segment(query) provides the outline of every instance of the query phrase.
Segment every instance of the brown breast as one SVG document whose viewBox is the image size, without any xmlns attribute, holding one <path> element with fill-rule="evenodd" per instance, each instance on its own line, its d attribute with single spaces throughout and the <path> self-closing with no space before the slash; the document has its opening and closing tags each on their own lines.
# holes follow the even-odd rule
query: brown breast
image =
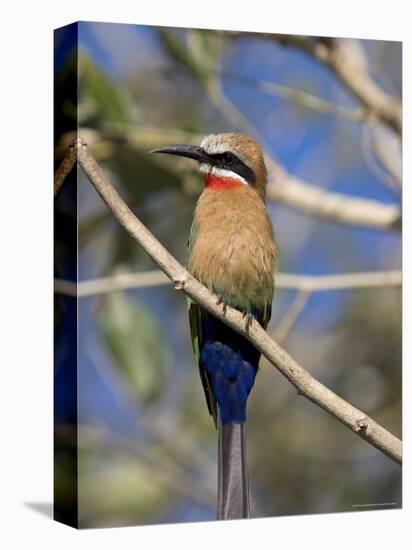
<svg viewBox="0 0 412 550">
<path fill-rule="evenodd" d="M 253 189 L 243 185 L 235 188 L 217 191 L 205 189 L 198 202 L 195 213 L 196 234 L 189 263 L 189 268 L 196 278 L 216 293 L 222 296 L 233 305 L 250 303 L 256 307 L 263 306 L 273 297 L 273 280 L 276 263 L 276 251 L 271 223 L 263 201 Z"/>
</svg>

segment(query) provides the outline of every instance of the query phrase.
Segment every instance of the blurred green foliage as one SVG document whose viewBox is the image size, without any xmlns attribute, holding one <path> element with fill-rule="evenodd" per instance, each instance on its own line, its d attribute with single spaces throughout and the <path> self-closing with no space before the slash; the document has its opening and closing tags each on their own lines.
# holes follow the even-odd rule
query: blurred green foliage
<svg viewBox="0 0 412 550">
<path fill-rule="evenodd" d="M 168 361 L 167 352 L 162 334 L 151 312 L 136 300 L 129 301 L 124 294 L 116 292 L 110 294 L 105 298 L 97 319 L 98 327 L 101 332 L 114 363 L 119 369 L 121 374 L 127 381 L 128 388 L 136 401 L 146 403 L 157 399 L 164 384 L 165 373 L 164 366 Z"/>
</svg>

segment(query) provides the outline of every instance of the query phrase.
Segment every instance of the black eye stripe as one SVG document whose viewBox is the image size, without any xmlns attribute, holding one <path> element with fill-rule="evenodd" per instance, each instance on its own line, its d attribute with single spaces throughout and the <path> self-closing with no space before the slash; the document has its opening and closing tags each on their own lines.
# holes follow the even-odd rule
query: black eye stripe
<svg viewBox="0 0 412 550">
<path fill-rule="evenodd" d="M 209 156 L 213 164 L 219 167 L 223 168 L 227 168 L 236 173 L 245 179 L 248 183 L 255 184 L 256 178 L 253 170 L 248 166 L 240 159 L 236 155 L 229 151 L 222 153 L 210 154 Z"/>
</svg>

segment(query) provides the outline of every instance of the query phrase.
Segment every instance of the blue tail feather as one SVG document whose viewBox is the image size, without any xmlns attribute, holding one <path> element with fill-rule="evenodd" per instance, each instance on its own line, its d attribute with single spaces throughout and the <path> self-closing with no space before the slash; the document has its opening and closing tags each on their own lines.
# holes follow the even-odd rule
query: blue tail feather
<svg viewBox="0 0 412 550">
<path fill-rule="evenodd" d="M 236 351 L 231 347 L 220 342 L 207 342 L 203 347 L 201 353 L 201 360 L 209 376 L 214 395 L 219 406 L 220 414 L 220 419 L 223 424 L 233 422 L 244 422 L 246 419 L 246 405 L 248 396 L 253 386 L 257 370 L 257 365 L 254 365 L 244 359 L 241 351 Z"/>
</svg>

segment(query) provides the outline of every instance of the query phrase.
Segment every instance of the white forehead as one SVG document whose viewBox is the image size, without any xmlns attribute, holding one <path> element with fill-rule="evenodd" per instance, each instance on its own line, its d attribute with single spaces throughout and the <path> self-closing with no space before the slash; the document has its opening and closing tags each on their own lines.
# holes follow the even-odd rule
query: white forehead
<svg viewBox="0 0 412 550">
<path fill-rule="evenodd" d="M 202 141 L 200 145 L 208 154 L 217 154 L 226 152 L 230 149 L 226 139 L 224 135 L 218 134 L 213 135 L 209 135 L 205 137 Z"/>
</svg>

